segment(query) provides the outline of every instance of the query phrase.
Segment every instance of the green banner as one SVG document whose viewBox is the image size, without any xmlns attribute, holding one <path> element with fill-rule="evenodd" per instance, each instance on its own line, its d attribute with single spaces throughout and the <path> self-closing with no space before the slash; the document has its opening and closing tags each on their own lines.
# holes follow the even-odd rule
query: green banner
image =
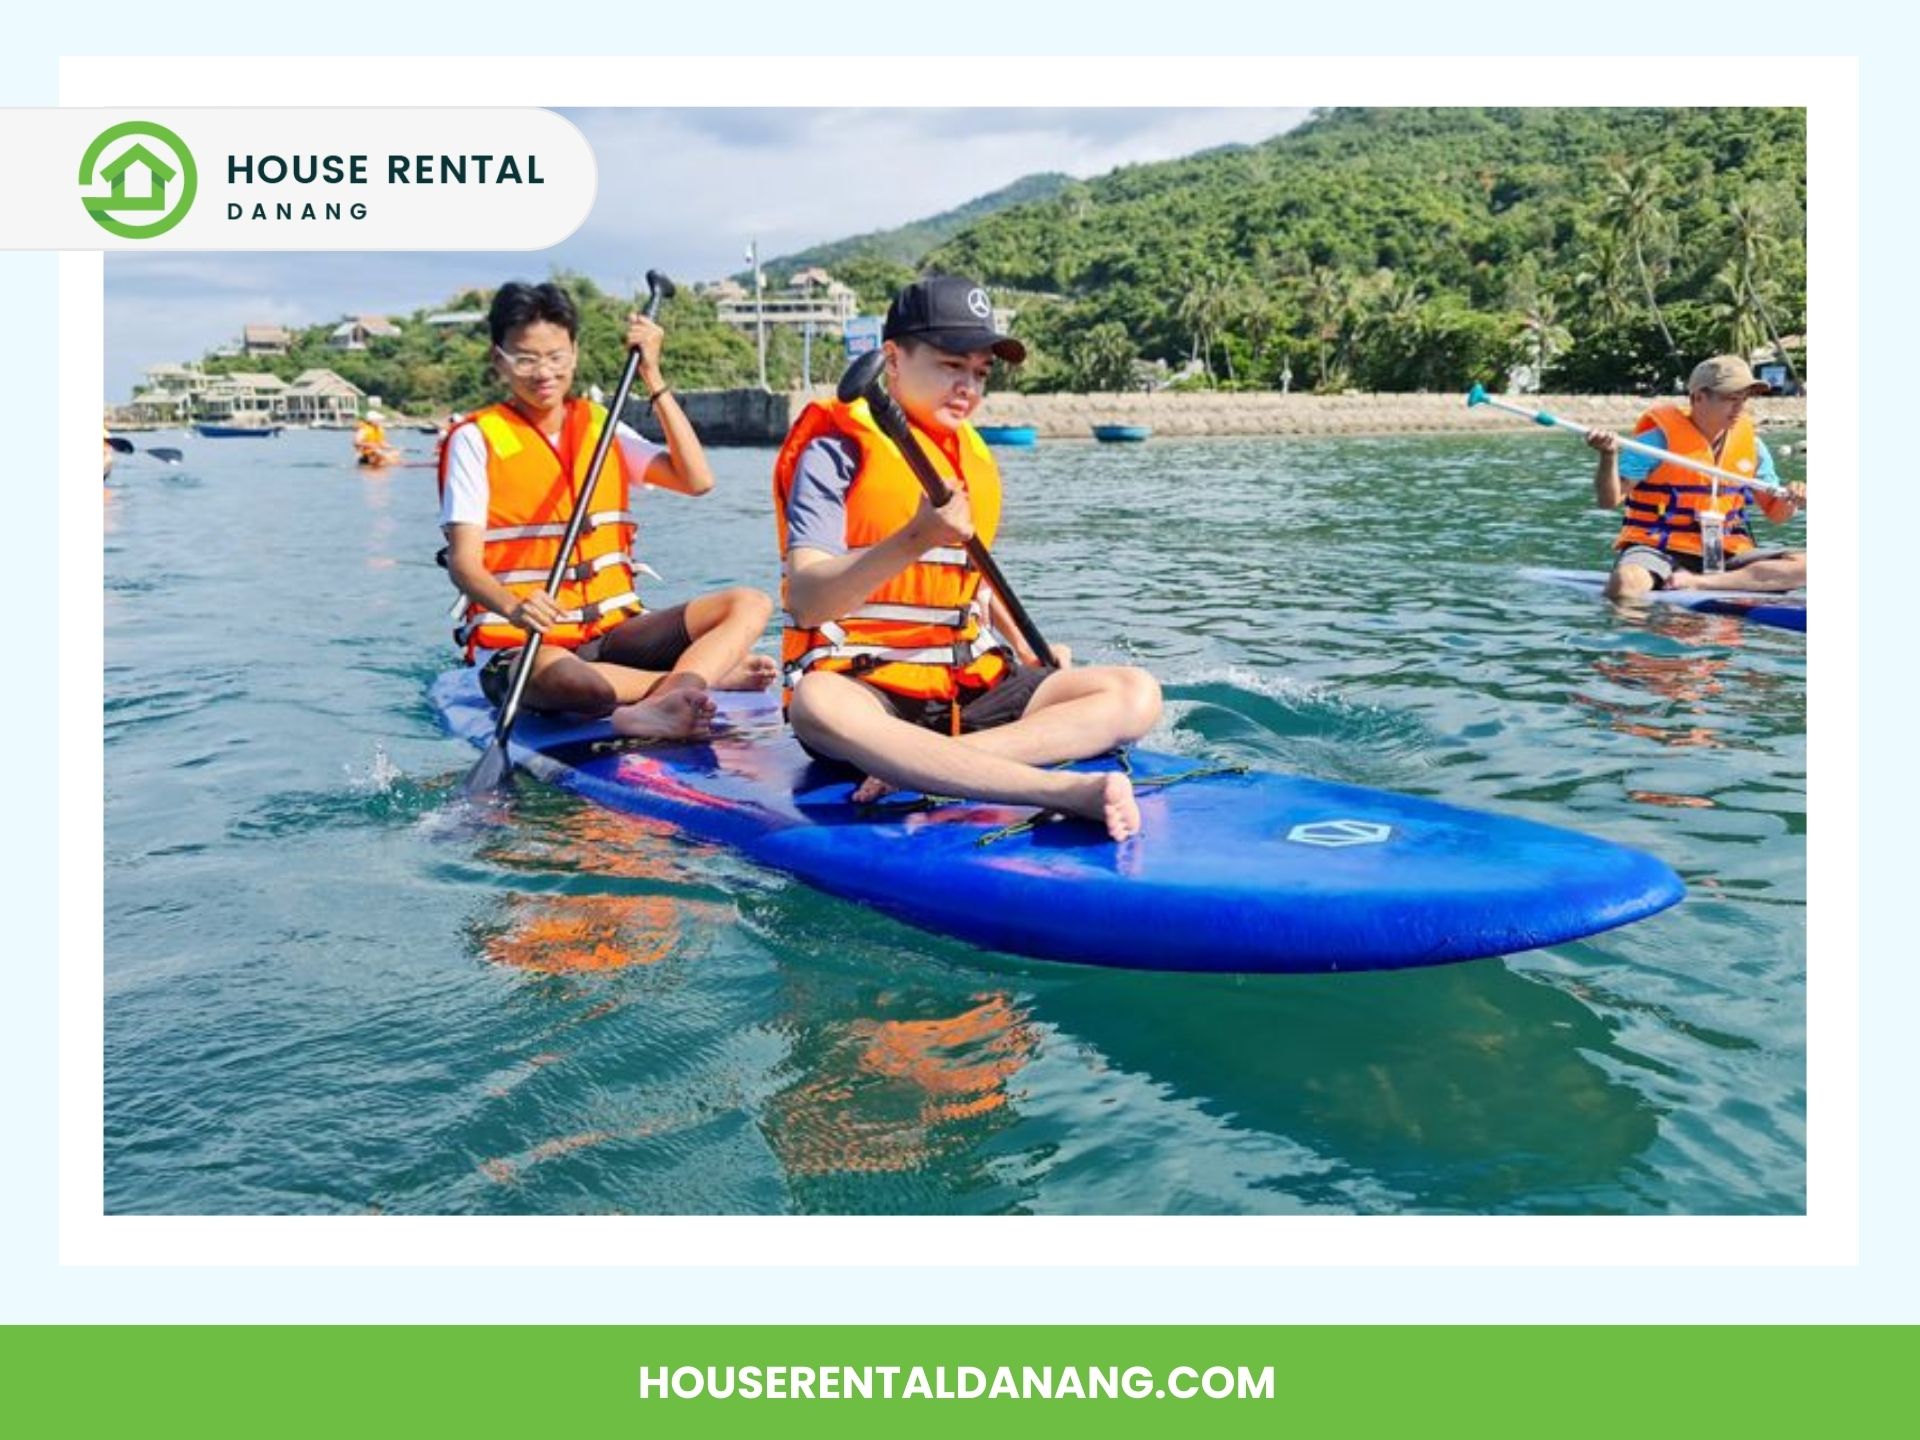
<svg viewBox="0 0 1920 1440">
<path fill-rule="evenodd" d="M 983 1428 L 1011 1423 L 1027 1434 L 1278 1435 L 1310 1426 L 1344 1436 L 1425 1435 L 1462 1427 L 1479 1436 L 1878 1434 L 1911 1408 L 1895 1389 L 1917 1360 L 1914 1329 L 1838 1327 L 553 1327 L 14 1327 L 4 1337 L 5 1405 L 12 1433 L 24 1435 L 369 1436 L 487 1435 L 602 1434 L 981 1436 Z"/>
</svg>

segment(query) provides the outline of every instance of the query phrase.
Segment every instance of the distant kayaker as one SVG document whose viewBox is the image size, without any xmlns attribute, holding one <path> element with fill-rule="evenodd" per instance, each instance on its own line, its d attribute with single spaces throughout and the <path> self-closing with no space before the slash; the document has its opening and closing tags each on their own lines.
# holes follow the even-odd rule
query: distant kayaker
<svg viewBox="0 0 1920 1440">
<path fill-rule="evenodd" d="M 707 689 L 764 689 L 778 673 L 771 658 L 751 653 L 772 611 L 767 596 L 750 588 L 727 588 L 663 610 L 647 610 L 636 595 L 635 506 L 644 485 L 700 496 L 713 489 L 712 471 L 697 436 L 661 374 L 662 328 L 640 315 L 628 316 L 627 345 L 640 351 L 639 379 L 665 432 L 666 447 L 653 444 L 623 423 L 591 497 L 569 575 L 556 597 L 543 588 L 607 414 L 604 407 L 570 393 L 577 362 L 578 309 L 564 288 L 515 282 L 498 290 L 489 313 L 494 368 L 510 397 L 468 415 L 452 428 L 440 452 L 441 517 L 452 578 L 468 602 L 455 638 L 481 668 L 481 689 L 498 705 L 528 631 L 544 635 L 522 701 L 533 709 L 608 716 L 623 735 L 679 739 L 704 733 L 713 708 Z"/>
<path fill-rule="evenodd" d="M 991 545 L 1001 511 L 1001 482 L 992 453 L 971 425 L 995 358 L 1019 365 L 1025 346 L 993 329 L 986 290 L 959 277 L 915 281 L 894 298 L 883 329 L 887 384 L 925 453 L 954 492 L 947 505 L 934 509 L 899 448 L 878 429 L 865 400 L 813 402 L 795 422 L 775 463 L 775 501 L 788 616 L 783 646 L 794 732 L 810 750 L 854 765 L 869 777 L 854 798 L 874 799 L 892 788 L 1054 808 L 1100 823 L 1116 841 L 1137 832 L 1141 820 L 1130 782 L 1124 773 L 1085 774 L 1038 768 L 1103 753 L 1145 735 L 1161 714 L 1160 688 L 1145 671 L 1131 667 L 1069 667 L 1065 647 L 1054 647 L 1061 668 L 1043 668 L 962 547 L 972 535 Z"/>
<path fill-rule="evenodd" d="M 1693 470 L 1620 449 L 1614 433 L 1595 428 L 1585 438 L 1599 454 L 1594 483 L 1596 502 L 1602 509 L 1624 508 L 1624 524 L 1615 541 L 1616 559 L 1606 592 L 1613 599 L 1631 598 L 1658 589 L 1790 590 L 1806 585 L 1807 565 L 1804 551 L 1756 548 L 1747 517 L 1754 504 L 1775 524 L 1787 523 L 1798 511 L 1806 493 L 1803 482 L 1787 483 L 1784 496 L 1716 483 Z M 1640 416 L 1633 435 L 1637 441 L 1753 478 L 1769 486 L 1781 485 L 1771 455 L 1745 411 L 1748 398 L 1771 390 L 1738 356 L 1722 355 L 1701 362 L 1691 373 L 1687 407 L 1663 401 Z M 1709 572 L 1704 552 L 1712 547 L 1700 517 L 1718 512 L 1725 569 Z"/>
<path fill-rule="evenodd" d="M 376 405 L 370 409 L 357 425 L 354 438 L 357 464 L 366 467 L 379 468 L 398 463 L 402 457 L 399 450 L 388 442 L 384 427 L 386 418 Z"/>
</svg>

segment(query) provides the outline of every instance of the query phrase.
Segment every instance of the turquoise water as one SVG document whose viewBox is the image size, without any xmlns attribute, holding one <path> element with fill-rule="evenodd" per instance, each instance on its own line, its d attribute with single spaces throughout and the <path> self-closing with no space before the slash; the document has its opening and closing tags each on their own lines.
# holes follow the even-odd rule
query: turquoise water
<svg viewBox="0 0 1920 1440">
<path fill-rule="evenodd" d="M 423 692 L 450 658 L 431 469 L 356 471 L 345 435 L 293 432 L 271 442 L 143 436 L 188 452 L 181 468 L 123 459 L 106 496 L 106 1208 L 114 1213 L 1072 1212 L 1795 1212 L 1804 1209 L 1805 637 L 1665 608 L 1638 615 L 1516 578 L 1517 567 L 1602 564 L 1611 522 L 1587 508 L 1586 451 L 1553 437 L 1158 442 L 1122 449 L 1059 442 L 1002 454 L 1010 492 L 1001 560 L 1050 634 L 1090 660 L 1134 660 L 1163 677 L 1169 707 L 1154 747 L 1303 771 L 1582 828 L 1660 854 L 1689 881 L 1690 899 L 1661 916 L 1581 944 L 1433 970 L 1317 977 L 1216 977 L 1107 972 L 978 953 L 824 896 L 716 850 L 525 783 L 508 815 L 482 821 L 453 801 L 475 753 L 441 735 Z M 701 501 L 649 493 L 643 551 L 662 577 L 656 604 L 727 582 L 774 583 L 767 451 L 716 451 L 719 489 Z"/>
</svg>

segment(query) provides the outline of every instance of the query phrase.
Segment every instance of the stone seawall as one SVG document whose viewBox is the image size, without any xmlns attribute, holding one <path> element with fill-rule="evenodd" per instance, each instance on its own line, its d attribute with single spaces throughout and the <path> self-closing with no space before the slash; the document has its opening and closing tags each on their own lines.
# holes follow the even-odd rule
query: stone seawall
<svg viewBox="0 0 1920 1440">
<path fill-rule="evenodd" d="M 1462 394 L 1367 394 L 1324 396 L 1270 392 L 1081 394 L 1023 395 L 1004 391 L 989 396 L 975 420 L 982 424 L 1031 424 L 1043 438 L 1089 440 L 1094 424 L 1147 425 L 1160 437 L 1239 436 L 1353 436 L 1532 429 L 1528 422 L 1485 407 L 1468 408 Z M 675 392 L 703 441 L 711 446 L 777 447 L 807 401 L 807 394 L 740 390 Z M 1626 432 L 1650 402 L 1639 396 L 1545 395 L 1513 399 L 1575 422 Z M 1750 409 L 1761 427 L 1805 427 L 1805 397 L 1757 399 Z M 630 403 L 626 417 L 651 438 L 659 439 L 659 428 L 639 403 Z M 823 399 L 832 392 L 819 388 L 813 393 Z"/>
<path fill-rule="evenodd" d="M 704 444 L 718 446 L 778 447 L 799 407 L 790 405 L 790 396 L 745 388 L 714 391 L 675 391 L 675 395 Z M 662 438 L 660 427 L 643 400 L 630 400 L 623 418 L 655 442 Z"/>
<path fill-rule="evenodd" d="M 1157 436 L 1314 436 L 1460 432 L 1534 428 L 1526 421 L 1482 406 L 1469 409 L 1462 394 L 1366 394 L 1331 396 L 1245 392 L 1219 393 L 1080 395 L 991 394 L 975 419 L 978 424 L 1033 424 L 1043 438 L 1087 439 L 1094 424 L 1148 425 Z M 1544 396 L 1504 397 L 1577 423 L 1628 431 L 1650 402 L 1638 396 Z M 1805 426 L 1805 397 L 1753 401 L 1752 413 L 1760 426 Z"/>
</svg>

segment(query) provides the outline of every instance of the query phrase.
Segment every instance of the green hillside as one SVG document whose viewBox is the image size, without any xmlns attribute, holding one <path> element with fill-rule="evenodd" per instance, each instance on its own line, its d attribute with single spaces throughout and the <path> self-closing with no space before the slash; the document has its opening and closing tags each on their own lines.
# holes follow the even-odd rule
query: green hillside
<svg viewBox="0 0 1920 1440">
<path fill-rule="evenodd" d="M 1391 390 L 1462 388 L 1530 360 L 1552 386 L 1574 389 L 1660 389 L 1700 355 L 1805 333 L 1805 113 L 1792 109 L 1451 109 L 1331 110 L 1264 144 L 1122 170 L 979 220 L 922 259 L 923 268 L 977 275 L 1009 301 L 1023 291 L 1019 328 L 1038 354 L 1023 385 L 1074 389 L 1124 379 L 1129 352 L 1177 365 L 1200 360 L 1217 384 L 1272 386 L 1288 367 L 1297 386 Z"/>
<path fill-rule="evenodd" d="M 1048 201 L 1075 183 L 1070 176 L 1059 173 L 1033 174 L 939 214 L 892 229 L 872 232 L 823 244 L 762 262 L 771 284 L 783 284 L 792 272 L 812 265 L 837 273 L 850 262 L 865 261 L 910 268 L 970 225 L 990 215 L 1015 206 Z M 746 282 L 749 273 L 742 271 L 736 278 Z"/>
</svg>

